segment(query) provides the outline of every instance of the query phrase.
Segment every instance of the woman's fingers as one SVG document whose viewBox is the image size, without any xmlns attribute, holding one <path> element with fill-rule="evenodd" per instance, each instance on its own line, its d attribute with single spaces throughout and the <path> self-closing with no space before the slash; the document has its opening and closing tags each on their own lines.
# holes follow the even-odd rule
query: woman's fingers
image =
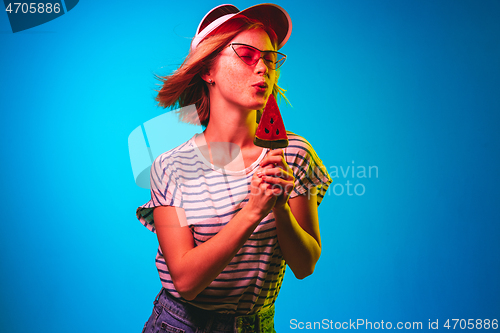
<svg viewBox="0 0 500 333">
<path fill-rule="evenodd" d="M 284 167 L 286 162 L 283 160 L 285 159 L 279 156 L 271 156 L 262 160 L 260 164 L 261 167 L 265 167 L 268 165 L 275 166 L 279 166 Z"/>
<path fill-rule="evenodd" d="M 265 179 L 263 179 L 270 187 L 275 195 L 280 195 L 284 193 L 288 194 L 293 190 L 294 186 L 294 182 L 292 181 L 288 181 L 278 178 L 273 177 L 269 177 Z"/>
<path fill-rule="evenodd" d="M 294 179 L 293 172 L 292 174 L 289 170 L 285 170 L 279 167 L 276 167 L 272 168 L 265 168 L 259 171 L 258 174 L 261 177 L 273 177 L 285 179 L 287 180 Z"/>
<path fill-rule="evenodd" d="M 268 169 L 264 169 L 260 170 L 259 175 L 264 182 L 273 186 L 274 194 L 276 195 L 280 195 L 284 193 L 289 194 L 293 189 L 295 185 L 295 178 L 292 173 L 284 170 L 280 168 L 270 168 Z"/>
<path fill-rule="evenodd" d="M 251 193 L 254 195 L 261 196 L 263 195 L 268 197 L 272 197 L 274 194 L 273 184 L 271 184 L 265 181 L 262 176 L 258 172 L 254 174 L 254 175 L 251 182 Z M 269 198 L 265 199 L 263 200 L 268 200 Z"/>
<path fill-rule="evenodd" d="M 284 168 L 285 168 L 286 162 L 284 156 L 284 151 L 281 149 L 275 149 L 277 150 L 272 150 L 267 153 L 267 154 L 260 163 L 260 167 L 264 167 L 268 165 L 278 166 L 278 165 Z"/>
<path fill-rule="evenodd" d="M 292 191 L 294 187 L 295 179 L 292 173 L 286 171 L 280 168 L 271 168 L 267 169 L 263 169 L 259 170 L 258 175 L 262 180 L 262 181 L 270 186 L 273 195 L 278 196 L 282 195 L 284 193 L 288 195 Z"/>
<path fill-rule="evenodd" d="M 260 197 L 255 201 L 259 201 L 266 206 L 269 204 L 282 206 L 287 202 L 295 185 L 295 178 L 292 170 L 288 165 L 284 156 L 284 151 L 280 149 L 269 151 L 260 163 L 260 168 L 255 172 L 254 177 L 260 178 L 257 188 L 253 189 L 252 194 L 256 197 Z"/>
</svg>

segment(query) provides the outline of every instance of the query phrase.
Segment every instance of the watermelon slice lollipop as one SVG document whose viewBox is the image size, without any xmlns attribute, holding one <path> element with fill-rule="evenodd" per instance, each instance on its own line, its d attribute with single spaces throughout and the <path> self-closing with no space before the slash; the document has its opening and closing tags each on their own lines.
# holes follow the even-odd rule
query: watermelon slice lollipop
<svg viewBox="0 0 500 333">
<path fill-rule="evenodd" d="M 271 94 L 268 99 L 255 134 L 254 143 L 257 146 L 271 149 L 280 148 L 286 148 L 288 145 L 288 139 L 285 128 L 275 97 Z"/>
</svg>

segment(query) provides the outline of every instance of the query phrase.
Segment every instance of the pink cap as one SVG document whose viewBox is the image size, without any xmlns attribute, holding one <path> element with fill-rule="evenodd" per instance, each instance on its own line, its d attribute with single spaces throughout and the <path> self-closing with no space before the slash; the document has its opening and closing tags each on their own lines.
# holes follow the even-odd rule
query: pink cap
<svg viewBox="0 0 500 333">
<path fill-rule="evenodd" d="M 292 23 L 290 17 L 286 11 L 278 5 L 272 4 L 259 4 L 240 11 L 233 5 L 225 4 L 216 7 L 209 11 L 201 21 L 198 27 L 196 34 L 191 43 L 191 49 L 194 50 L 202 40 L 211 35 L 220 27 L 238 14 L 244 15 L 249 18 L 257 20 L 269 27 L 275 32 L 278 38 L 278 49 L 285 45 L 292 31 Z"/>
</svg>

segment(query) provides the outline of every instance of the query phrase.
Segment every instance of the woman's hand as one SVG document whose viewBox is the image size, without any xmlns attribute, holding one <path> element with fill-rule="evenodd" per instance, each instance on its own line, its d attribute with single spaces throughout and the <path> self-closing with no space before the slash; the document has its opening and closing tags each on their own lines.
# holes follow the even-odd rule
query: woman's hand
<svg viewBox="0 0 500 333">
<path fill-rule="evenodd" d="M 300 279 L 304 278 L 312 273 L 321 253 L 321 244 L 317 212 L 317 200 L 315 187 L 306 194 L 300 195 L 290 200 L 290 194 L 294 188 L 295 178 L 291 169 L 287 164 L 282 149 L 270 151 L 260 164 L 262 168 L 257 173 L 264 183 L 272 189 L 274 194 L 278 196 L 273 207 L 273 211 L 276 223 L 279 244 L 287 264 L 292 270 L 295 276 Z"/>
<path fill-rule="evenodd" d="M 268 215 L 271 210 L 274 206 L 280 193 L 277 189 L 273 189 L 271 184 L 266 183 L 262 178 L 261 173 L 263 169 L 258 169 L 254 174 L 251 180 L 249 201 L 245 208 L 256 215 L 256 219 L 260 222 L 264 217 Z"/>
<path fill-rule="evenodd" d="M 285 159 L 283 149 L 277 149 L 275 150 L 271 150 L 260 163 L 261 169 L 256 172 L 257 176 L 272 190 L 273 194 L 277 196 L 274 206 L 276 208 L 284 208 L 288 201 L 295 184 L 295 178 L 292 170 L 288 165 Z"/>
</svg>

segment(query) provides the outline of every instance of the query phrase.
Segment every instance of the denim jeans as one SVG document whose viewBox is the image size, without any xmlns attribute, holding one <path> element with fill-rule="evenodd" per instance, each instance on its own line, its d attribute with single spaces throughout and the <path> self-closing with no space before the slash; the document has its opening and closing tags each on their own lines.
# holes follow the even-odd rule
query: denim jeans
<svg viewBox="0 0 500 333">
<path fill-rule="evenodd" d="M 143 333 L 161 333 L 165 332 L 178 333 L 203 333 L 201 332 L 224 333 L 232 332 L 239 333 L 275 333 L 274 326 L 274 305 L 263 312 L 252 315 L 239 316 L 204 310 L 180 301 L 169 294 L 163 287 L 155 300 L 152 314 L 144 326 Z"/>
</svg>

